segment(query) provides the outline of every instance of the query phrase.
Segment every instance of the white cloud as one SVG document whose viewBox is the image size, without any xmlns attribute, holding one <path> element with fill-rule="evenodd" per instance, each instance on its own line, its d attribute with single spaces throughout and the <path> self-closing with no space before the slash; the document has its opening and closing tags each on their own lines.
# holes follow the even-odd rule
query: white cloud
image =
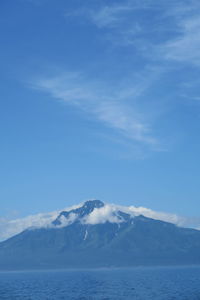
<svg viewBox="0 0 200 300">
<path fill-rule="evenodd" d="M 47 75 L 32 82 L 32 87 L 39 89 L 57 99 L 84 111 L 86 116 L 97 120 L 112 130 L 124 143 L 131 142 L 133 146 L 141 148 L 142 158 L 146 150 L 161 151 L 170 148 L 170 139 L 161 141 L 168 138 L 163 129 L 161 133 L 162 125 L 155 128 L 157 119 L 160 109 L 162 114 L 169 113 L 172 101 L 168 101 L 168 107 L 161 108 L 163 99 L 152 99 L 147 93 L 152 94 L 151 86 L 154 85 L 155 91 L 160 90 L 160 86 L 164 85 L 161 74 L 168 74 L 176 77 L 177 62 L 188 62 L 199 66 L 200 60 L 199 48 L 200 44 L 200 21 L 195 11 L 199 6 L 197 1 L 185 1 L 181 4 L 177 1 L 167 4 L 165 0 L 155 4 L 154 0 L 136 1 L 129 0 L 122 3 L 102 5 L 95 9 L 86 5 L 72 14 L 88 18 L 90 22 L 99 28 L 102 34 L 110 35 L 113 42 L 117 44 L 124 44 L 132 49 L 132 55 L 136 55 L 141 66 L 139 70 L 132 67 L 121 77 L 127 79 L 126 85 L 119 84 L 120 80 L 113 72 L 112 80 L 99 80 L 87 75 L 87 70 L 84 74 L 77 72 L 65 72 L 61 74 L 51 76 Z M 138 73 L 141 78 L 141 83 L 126 78 L 134 78 Z M 150 23 L 146 21 L 146 14 L 156 18 Z M 174 91 L 172 88 L 170 96 L 172 100 Z M 142 104 L 139 102 L 143 96 L 144 100 Z M 145 109 L 142 108 L 145 101 Z M 152 107 L 152 102 L 154 106 L 154 113 Z M 137 148 L 134 152 L 140 152 Z M 161 97 L 166 98 L 167 94 Z M 115 63 L 120 65 L 120 61 Z M 196 95 L 192 95 L 194 100 Z"/>
<path fill-rule="evenodd" d="M 156 220 L 160 220 L 176 224 L 182 226 L 185 219 L 182 217 L 175 215 L 177 214 L 172 214 L 161 212 L 154 211 L 150 209 L 143 207 L 137 207 L 132 206 L 128 207 L 128 209 L 131 213 L 132 211 L 134 215 L 143 215 L 149 218 L 156 219 Z"/>
<path fill-rule="evenodd" d="M 197 1 L 192 1 L 180 3 L 177 1 L 167 4 L 164 0 L 156 4 L 153 0 L 137 1 L 128 0 L 121 3 L 102 5 L 94 7 L 86 5 L 75 12 L 68 13 L 67 16 L 74 15 L 88 18 L 91 23 L 98 27 L 103 34 L 110 35 L 113 42 L 119 44 L 125 44 L 133 48 L 133 54 L 137 53 L 139 61 L 143 65 L 139 71 L 132 69 L 128 74 L 124 74 L 125 78 L 133 76 L 140 72 L 142 78 L 140 83 L 131 80 L 123 86 L 119 85 L 120 79 L 114 83 L 94 79 L 86 74 L 75 72 L 65 72 L 56 76 L 45 76 L 33 82 L 32 86 L 50 94 L 53 97 L 74 106 L 84 111 L 87 116 L 99 121 L 106 126 L 113 129 L 114 132 L 120 135 L 119 137 L 131 141 L 137 145 L 146 147 L 145 150 L 161 151 L 165 150 L 163 145 L 170 142 L 161 141 L 162 137 L 156 136 L 153 126 L 155 119 L 150 121 L 148 117 L 151 113 L 151 103 L 158 101 L 154 111 L 158 111 L 162 104 L 162 99 L 148 99 L 147 93 L 150 86 L 154 84 L 156 89 L 160 89 L 161 73 L 171 72 L 170 65 L 174 71 L 178 65 L 173 62 L 191 62 L 199 65 L 200 61 L 199 46 L 200 48 L 200 22 L 198 16 L 195 17 L 195 8 L 198 6 Z M 144 111 L 141 104 L 138 104 L 143 93 L 146 93 L 145 98 L 146 103 L 149 103 Z M 152 15 L 152 18 L 157 17 L 150 23 L 146 22 L 145 14 Z M 146 71 L 147 68 L 154 71 Z M 114 73 L 112 78 L 116 78 Z M 135 51 L 137 47 L 139 51 Z M 159 72 L 154 70 L 159 69 Z"/>
<path fill-rule="evenodd" d="M 93 212 L 83 219 L 83 223 L 88 224 L 93 224 L 91 225 L 98 224 L 99 224 L 107 222 L 116 223 L 120 223 L 121 221 L 116 215 L 117 210 L 117 206 L 113 205 L 106 204 L 104 207 L 94 209 Z"/>
<path fill-rule="evenodd" d="M 76 107 L 84 111 L 87 115 L 100 121 L 105 125 L 115 130 L 124 137 L 133 141 L 146 144 L 154 150 L 158 150 L 158 141 L 151 135 L 151 126 L 145 122 L 145 116 L 135 108 L 136 101 L 140 95 L 144 92 L 151 83 L 151 77 L 139 84 L 132 83 L 133 86 L 128 85 L 123 87 L 116 85 L 112 86 L 104 82 L 96 81 L 86 78 L 80 73 L 73 73 L 68 72 L 63 75 L 57 76 L 50 78 L 42 78 L 32 83 L 32 87 L 33 87 L 48 93 L 53 97 Z"/>
<path fill-rule="evenodd" d="M 152 63 L 159 58 L 159 64 L 163 60 L 192 63 L 196 65 L 200 65 L 200 55 L 199 51 L 200 43 L 200 22 L 199 18 L 200 4 L 198 0 L 188 0 L 180 2 L 176 0 L 172 2 L 147 0 L 140 1 L 134 0 L 127 0 L 122 3 L 108 4 L 104 4 L 95 8 L 87 7 L 71 15 L 86 17 L 89 21 L 100 29 L 103 29 L 102 34 L 110 41 L 117 45 L 124 45 L 139 49 L 141 54 L 148 56 L 149 62 L 152 58 Z M 153 20 L 146 23 L 146 18 Z"/>
<path fill-rule="evenodd" d="M 94 209 L 92 213 L 86 217 L 85 217 L 80 221 L 85 224 L 101 224 L 107 222 L 118 223 L 122 223 L 122 217 L 117 214 L 119 210 L 127 214 L 129 214 L 133 217 L 141 215 L 154 219 L 168 222 L 184 227 L 189 227 L 193 228 L 200 229 L 200 218 L 184 217 L 179 216 L 175 214 L 154 211 L 145 207 L 125 206 L 110 204 L 105 204 L 105 206 L 98 209 Z M 20 219 L 10 220 L 0 218 L 0 240 L 4 240 L 17 234 L 28 228 L 41 228 L 54 227 L 51 223 L 57 218 L 61 211 L 69 211 L 73 209 L 77 208 L 83 205 L 83 203 L 61 210 L 48 213 L 42 213 L 25 217 Z M 74 213 L 71 213 L 67 219 L 64 216 L 60 219 L 62 224 L 57 226 L 58 228 L 70 225 L 78 218 Z"/>
<path fill-rule="evenodd" d="M 24 218 L 12 220 L 4 219 L 0 219 L 0 240 L 6 239 L 13 235 L 17 234 L 30 227 L 44 227 L 51 223 L 56 217 L 57 216 L 57 212 L 51 212 L 53 213 L 42 214 L 32 215 Z"/>
<path fill-rule="evenodd" d="M 111 28 L 111 29 L 115 28 L 119 29 L 122 24 L 127 22 L 127 20 L 131 22 L 128 23 L 134 23 L 135 17 L 131 14 L 135 12 L 137 13 L 148 9 L 149 11 L 156 10 L 160 9 L 163 5 L 166 7 L 165 3 L 161 1 L 156 3 L 152 0 L 124 0 L 126 1 L 116 3 L 112 3 L 102 4 L 95 6 L 95 8 L 91 6 L 89 7 L 85 7 L 79 10 L 70 13 L 66 13 L 66 17 L 72 16 L 83 16 L 87 18 L 99 28 Z M 130 19 L 128 20 L 128 16 Z"/>
<path fill-rule="evenodd" d="M 60 218 L 59 216 L 60 225 L 55 226 L 57 227 L 61 227 L 61 228 L 69 225 L 73 223 L 77 219 L 77 215 L 74 213 L 70 213 L 68 217 L 66 218 L 63 214 Z"/>
<path fill-rule="evenodd" d="M 126 1 L 115 3 L 99 3 L 99 5 L 85 5 L 81 9 L 77 8 L 75 11 L 66 13 L 65 16 L 68 17 L 74 17 L 83 18 L 91 24 L 95 26 L 99 29 L 99 35 L 102 40 L 102 35 L 105 40 L 109 41 L 113 44 L 117 46 L 131 46 L 134 48 L 138 48 L 141 54 L 144 50 L 149 53 L 151 45 L 149 41 L 147 46 L 148 39 L 154 38 L 155 32 L 160 30 L 152 18 L 155 11 L 159 15 L 164 12 L 169 8 L 164 1 L 156 2 L 152 0 L 144 0 L 140 1 L 134 0 L 124 0 Z M 145 24 L 147 19 L 152 19 L 152 23 Z M 162 28 L 165 32 L 168 28 Z M 147 12 L 151 14 L 147 17 Z"/>
<path fill-rule="evenodd" d="M 148 208 L 142 207 L 129 206 L 125 206 L 110 204 L 106 204 L 105 206 L 98 209 L 94 209 L 94 211 L 87 217 L 83 219 L 83 223 L 90 224 L 96 224 L 108 222 L 117 223 L 121 223 L 122 221 L 121 216 L 118 215 L 117 212 L 120 211 L 130 215 L 133 217 L 141 215 L 150 218 L 157 220 L 161 220 L 167 222 L 175 224 L 182 227 L 189 227 L 199 229 L 200 227 L 200 218 L 184 217 L 179 216 L 176 214 L 165 213 L 165 212 L 154 211 Z"/>
<path fill-rule="evenodd" d="M 192 63 L 199 66 L 200 64 L 200 54 L 199 50 L 200 46 L 200 21 L 199 16 L 193 16 L 189 18 L 188 17 L 181 20 L 179 24 L 180 30 L 178 37 L 169 41 L 169 42 L 164 45 L 164 55 L 166 59 L 170 60 L 174 60 L 180 62 L 185 62 Z"/>
<path fill-rule="evenodd" d="M 23 218 L 20 218 L 12 220 L 5 218 L 0 218 L 0 240 L 4 240 L 23 231 L 28 228 L 37 227 L 46 227 L 50 226 L 51 222 L 55 220 L 61 211 L 60 209 L 60 211 L 56 211 L 48 213 L 40 213 L 35 215 L 31 215 Z M 72 206 L 63 210 L 67 211 L 80 207 L 83 204 L 79 204 L 79 205 Z"/>
<path fill-rule="evenodd" d="M 94 11 L 89 10 L 89 16 L 94 23 L 99 27 L 101 28 L 104 27 L 118 27 L 120 20 L 124 19 L 123 18 L 123 15 L 133 9 L 133 6 L 128 3 L 124 2 L 124 4 L 107 5 L 107 6 L 102 7 L 98 10 Z"/>
</svg>

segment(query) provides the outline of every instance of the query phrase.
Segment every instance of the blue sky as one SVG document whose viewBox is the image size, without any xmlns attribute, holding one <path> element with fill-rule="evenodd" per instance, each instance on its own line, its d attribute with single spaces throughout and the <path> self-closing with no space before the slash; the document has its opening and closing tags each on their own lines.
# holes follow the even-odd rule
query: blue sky
<svg viewBox="0 0 200 300">
<path fill-rule="evenodd" d="M 126 1 L 82 0 L 3 0 L 0 4 L 1 67 L 0 72 L 1 83 L 0 124 L 1 135 L 0 144 L 1 153 L 0 160 L 0 217 L 19 217 L 33 213 L 49 211 L 75 204 L 87 199 L 94 198 L 113 203 L 149 207 L 156 210 L 176 213 L 182 215 L 199 216 L 200 206 L 199 178 L 200 128 L 200 21 L 199 17 L 200 3 L 195 0 L 172 1 L 134 0 Z"/>
</svg>

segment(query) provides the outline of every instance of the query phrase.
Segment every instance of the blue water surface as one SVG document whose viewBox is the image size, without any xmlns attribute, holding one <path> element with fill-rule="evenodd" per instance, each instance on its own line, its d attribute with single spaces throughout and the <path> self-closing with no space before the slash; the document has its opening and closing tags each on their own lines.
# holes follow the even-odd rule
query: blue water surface
<svg viewBox="0 0 200 300">
<path fill-rule="evenodd" d="M 88 300 L 96 299 L 107 300 L 112 299 L 116 300 L 120 299 L 163 300 L 200 300 L 200 267 L 175 267 L 169 268 L 158 267 L 154 268 L 145 268 L 101 270 L 79 270 L 57 271 L 11 272 L 0 272 L 0 299 L 17 300 L 21 300 L 25 299 L 30 300 L 73 299 Z"/>
</svg>

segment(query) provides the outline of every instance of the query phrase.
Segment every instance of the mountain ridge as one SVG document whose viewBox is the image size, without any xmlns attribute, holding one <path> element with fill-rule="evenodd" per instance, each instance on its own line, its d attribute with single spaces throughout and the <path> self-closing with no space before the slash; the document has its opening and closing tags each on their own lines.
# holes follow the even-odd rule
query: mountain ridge
<svg viewBox="0 0 200 300">
<path fill-rule="evenodd" d="M 82 206 L 80 206 L 67 212 L 63 211 L 59 214 L 49 227 L 35 228 L 30 228 L 15 236 L 5 241 L 0 243 L 0 270 L 21 269 L 79 268 L 82 267 L 90 268 L 99 267 L 127 267 L 141 265 L 167 265 L 200 264 L 200 231 L 194 229 L 182 228 L 171 223 L 146 217 L 142 215 L 134 216 L 119 210 L 114 209 L 110 212 L 107 205 L 99 200 L 86 201 Z M 99 223 L 99 213 L 105 217 Z"/>
<path fill-rule="evenodd" d="M 120 211 L 126 214 L 134 216 L 143 215 L 150 218 L 163 221 L 172 223 L 182 227 L 187 227 L 196 229 L 200 229 L 200 218 L 196 217 L 182 217 L 175 214 L 156 211 L 141 206 L 137 207 L 132 205 L 130 206 L 126 206 L 117 204 L 104 203 L 104 207 L 95 212 L 90 217 L 87 221 L 92 224 L 105 222 L 107 220 L 114 221 L 114 220 L 118 222 L 118 215 L 116 219 L 112 220 L 111 215 L 113 211 Z M 68 212 L 75 209 L 79 208 L 83 206 L 85 202 L 63 209 L 45 213 L 40 213 L 28 216 L 21 218 L 14 219 L 0 218 L 0 241 L 5 240 L 19 233 L 26 229 L 31 227 L 35 227 L 39 228 L 52 226 L 52 222 L 59 216 L 61 212 Z M 66 226 L 66 223 L 61 222 L 60 226 Z M 73 222 L 73 213 L 71 216 L 72 218 L 69 223 Z M 67 221 L 63 216 L 62 221 Z M 92 200 L 87 201 L 96 201 L 96 199 Z"/>
</svg>

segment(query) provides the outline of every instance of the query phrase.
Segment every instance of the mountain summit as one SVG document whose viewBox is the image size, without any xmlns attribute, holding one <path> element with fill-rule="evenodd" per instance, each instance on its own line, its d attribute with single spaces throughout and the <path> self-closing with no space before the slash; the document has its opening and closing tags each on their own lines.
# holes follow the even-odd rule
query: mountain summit
<svg viewBox="0 0 200 300">
<path fill-rule="evenodd" d="M 77 207 L 67 211 L 62 211 L 48 226 L 41 228 L 30 228 L 15 236 L 5 241 L 0 243 L 0 270 L 17 269 L 73 268 L 87 267 L 125 267 L 139 265 L 149 265 L 200 264 L 200 231 L 193 229 L 182 228 L 170 223 L 157 220 L 133 213 L 118 206 L 105 204 L 99 200 L 90 200 Z"/>
<path fill-rule="evenodd" d="M 70 216 L 75 215 L 76 217 L 76 219 L 80 219 L 88 215 L 93 212 L 95 208 L 99 208 L 104 207 L 105 204 L 102 201 L 98 200 L 88 200 L 80 207 L 76 209 L 73 209 L 69 211 L 64 211 L 60 213 L 56 220 L 51 223 L 56 226 L 58 225 L 62 225 L 63 221 L 66 221 L 70 219 Z"/>
<path fill-rule="evenodd" d="M 89 200 L 85 202 L 84 201 L 83 205 L 77 208 L 66 211 L 62 211 L 58 216 L 51 224 L 52 225 L 58 227 L 64 227 L 76 222 L 83 224 L 92 224 L 90 225 L 98 224 L 107 223 L 105 222 L 114 223 L 118 223 L 125 222 L 131 218 L 132 217 L 136 217 L 134 213 L 129 212 L 129 214 L 123 211 L 119 210 L 119 208 L 118 207 L 114 205 L 106 204 L 99 200 Z M 124 210 L 124 208 L 121 209 Z"/>
</svg>

